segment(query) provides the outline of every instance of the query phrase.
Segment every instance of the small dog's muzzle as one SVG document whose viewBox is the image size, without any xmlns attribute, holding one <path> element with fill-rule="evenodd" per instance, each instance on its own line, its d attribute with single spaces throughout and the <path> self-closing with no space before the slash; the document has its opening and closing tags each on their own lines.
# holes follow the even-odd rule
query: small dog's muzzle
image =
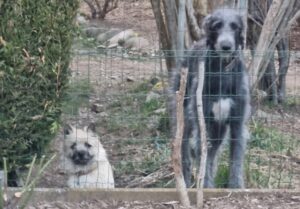
<svg viewBox="0 0 300 209">
<path fill-rule="evenodd" d="M 93 157 L 93 155 L 90 155 L 90 153 L 86 151 L 78 150 L 80 151 L 75 151 L 72 156 L 73 157 L 71 157 L 74 163 L 78 165 L 85 165 L 89 163 L 89 161 L 91 161 Z"/>
</svg>

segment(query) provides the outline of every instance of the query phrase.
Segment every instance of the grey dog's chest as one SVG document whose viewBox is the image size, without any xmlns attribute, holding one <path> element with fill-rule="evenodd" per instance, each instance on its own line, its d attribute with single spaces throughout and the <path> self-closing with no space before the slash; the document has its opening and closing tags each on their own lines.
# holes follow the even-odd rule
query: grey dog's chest
<svg viewBox="0 0 300 209">
<path fill-rule="evenodd" d="M 220 69 L 220 71 L 217 67 L 217 69 L 206 70 L 205 73 L 203 96 L 206 97 L 213 96 L 211 97 L 224 96 L 228 96 L 228 97 L 236 95 L 238 92 L 240 85 L 243 75 L 243 72 L 239 71 L 232 70 L 230 71 L 225 71 L 224 69 Z M 212 68 L 215 66 L 211 66 Z"/>
<path fill-rule="evenodd" d="M 235 63 L 237 64 L 235 68 L 228 69 L 224 66 L 220 65 L 220 62 L 216 62 L 217 64 L 212 63 L 208 61 L 206 64 L 206 70 L 205 74 L 203 94 L 204 112 L 206 118 L 209 118 L 219 122 L 224 122 L 229 119 L 232 108 L 239 104 L 242 96 L 240 93 L 240 89 L 242 85 L 243 76 L 245 76 L 244 72 L 239 68 L 239 62 Z"/>
</svg>

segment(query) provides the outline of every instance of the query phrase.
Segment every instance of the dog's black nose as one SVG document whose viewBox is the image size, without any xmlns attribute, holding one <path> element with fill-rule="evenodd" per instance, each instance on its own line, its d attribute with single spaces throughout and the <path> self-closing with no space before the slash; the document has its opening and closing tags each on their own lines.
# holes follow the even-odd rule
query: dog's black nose
<svg viewBox="0 0 300 209">
<path fill-rule="evenodd" d="M 84 158 L 86 154 L 86 152 L 82 151 L 78 151 L 77 153 L 79 158 L 81 159 L 85 159 Z"/>
<path fill-rule="evenodd" d="M 232 50 L 232 44 L 228 41 L 223 41 L 219 44 L 221 45 L 221 49 L 224 51 L 228 51 Z"/>
<path fill-rule="evenodd" d="M 73 162 L 78 165 L 86 165 L 93 157 L 93 155 L 90 155 L 88 152 L 79 150 L 80 151 L 77 151 L 73 154 L 71 158 L 72 158 Z"/>
<path fill-rule="evenodd" d="M 231 45 L 227 44 L 223 44 L 222 47 L 223 52 L 224 51 L 228 51 L 231 50 Z"/>
</svg>

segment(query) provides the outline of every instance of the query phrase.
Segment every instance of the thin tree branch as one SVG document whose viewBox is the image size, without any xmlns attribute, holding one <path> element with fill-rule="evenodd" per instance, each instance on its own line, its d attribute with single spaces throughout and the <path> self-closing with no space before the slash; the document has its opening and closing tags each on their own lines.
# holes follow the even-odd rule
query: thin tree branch
<svg viewBox="0 0 300 209">
<path fill-rule="evenodd" d="M 200 40 L 200 39 L 203 34 L 203 33 L 200 28 L 194 14 L 196 14 L 195 13 L 192 0 L 187 0 L 186 6 L 187 22 L 189 26 L 190 32 L 190 34 L 193 40 L 197 41 Z"/>
<path fill-rule="evenodd" d="M 186 87 L 187 74 L 187 70 L 186 68 L 182 68 L 181 72 L 180 89 L 176 93 L 176 113 L 177 123 L 176 134 L 172 144 L 173 149 L 172 156 L 173 167 L 175 176 L 176 183 L 176 187 L 179 194 L 180 201 L 184 207 L 190 207 L 190 202 L 186 188 L 186 185 L 183 177 L 182 168 L 182 163 L 181 150 L 183 134 L 184 126 L 184 115 L 183 104 Z"/>
<path fill-rule="evenodd" d="M 206 128 L 203 111 L 202 96 L 203 86 L 204 82 L 205 64 L 203 60 L 200 60 L 199 64 L 198 77 L 198 81 L 197 94 L 196 92 L 197 98 L 197 105 L 198 121 L 200 130 L 201 146 L 201 156 L 199 170 L 197 181 L 197 207 L 201 209 L 203 208 L 203 193 L 204 179 L 206 171 L 207 148 Z"/>
<path fill-rule="evenodd" d="M 184 46 L 185 25 L 186 21 L 185 6 L 185 0 L 179 0 L 178 14 L 178 18 L 177 37 L 177 50 L 176 55 L 177 63 L 177 68 L 180 69 L 181 64 L 183 60 L 184 52 L 185 47 Z"/>
</svg>

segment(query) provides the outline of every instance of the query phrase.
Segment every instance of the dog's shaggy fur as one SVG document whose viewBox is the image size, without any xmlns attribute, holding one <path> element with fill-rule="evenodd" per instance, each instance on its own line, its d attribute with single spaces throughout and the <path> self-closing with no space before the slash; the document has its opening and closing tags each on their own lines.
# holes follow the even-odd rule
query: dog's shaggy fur
<svg viewBox="0 0 300 209">
<path fill-rule="evenodd" d="M 62 162 L 65 173 L 68 175 L 68 186 L 72 188 L 114 188 L 114 183 L 113 172 L 110 164 L 107 158 L 105 150 L 102 145 L 97 134 L 90 128 L 86 127 L 83 129 L 77 129 L 69 125 L 65 130 L 64 150 Z"/>
<path fill-rule="evenodd" d="M 220 9 L 205 18 L 203 25 L 207 37 L 194 45 L 185 63 L 189 70 L 186 95 L 184 103 L 185 117 L 184 140 L 182 146 L 182 158 L 184 178 L 187 186 L 191 186 L 192 166 L 193 162 L 199 163 L 200 153 L 200 134 L 198 122 L 196 96 L 199 62 L 205 62 L 205 73 L 203 95 L 203 102 L 204 114 L 209 142 L 206 173 L 204 187 L 214 187 L 214 180 L 217 154 L 220 147 L 225 138 L 229 138 L 230 148 L 230 166 L 229 187 L 234 188 L 240 188 L 244 187 L 243 172 L 243 163 L 248 133 L 246 125 L 250 112 L 250 102 L 248 78 L 240 50 L 242 49 L 243 43 L 243 32 L 244 28 L 241 16 L 235 10 L 227 9 Z M 203 50 L 207 51 L 204 54 Z"/>
</svg>

